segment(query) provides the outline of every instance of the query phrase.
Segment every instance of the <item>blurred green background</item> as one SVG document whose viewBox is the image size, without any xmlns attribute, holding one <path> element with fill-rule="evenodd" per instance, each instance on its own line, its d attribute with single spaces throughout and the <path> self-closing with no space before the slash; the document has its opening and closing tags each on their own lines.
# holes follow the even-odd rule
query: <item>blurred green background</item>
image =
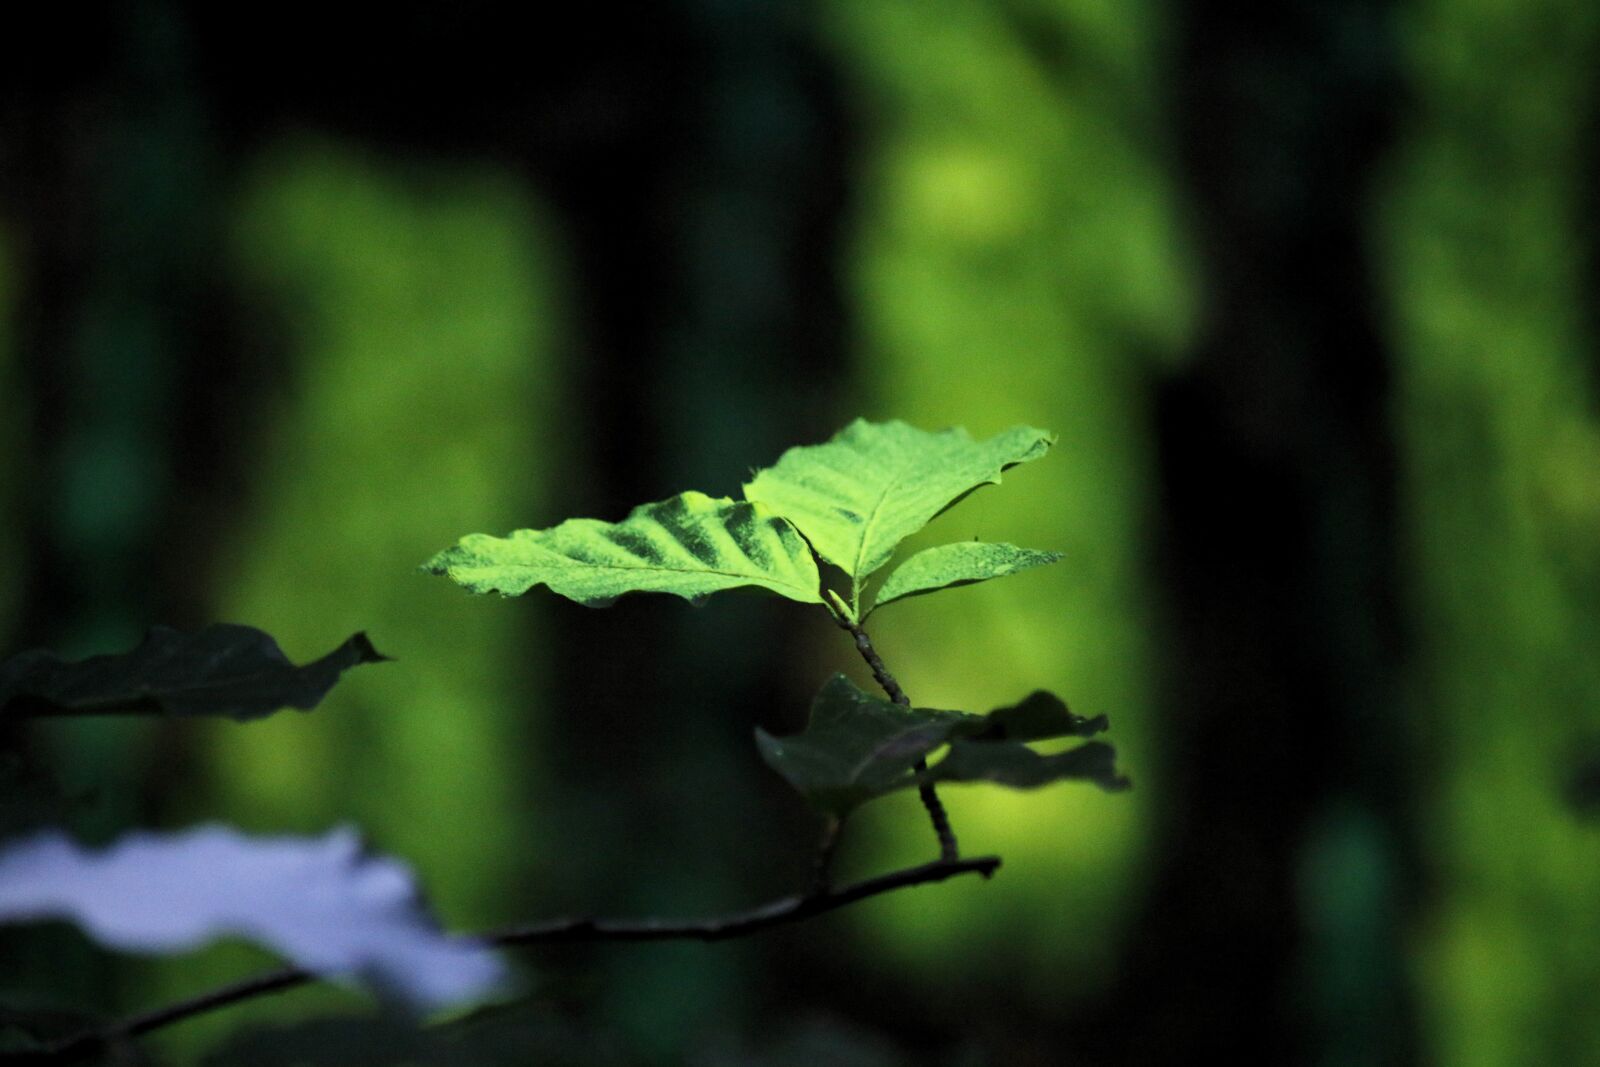
<svg viewBox="0 0 1600 1067">
<path fill-rule="evenodd" d="M 923 1064 L 1600 1064 L 1600 824 L 1584 781 L 1600 779 L 1600 421 L 1597 405 L 1599 9 L 1578 0 L 1290 0 L 1265 11 L 1141 0 L 673 0 L 636 9 L 529 13 L 490 1 L 339 10 L 292 0 L 256 17 L 196 1 L 128 1 L 20 14 L 0 86 L 0 609 L 7 650 L 117 651 L 154 623 L 249 622 L 305 660 L 362 628 L 397 662 L 353 674 L 318 711 L 249 725 L 85 722 L 7 729 L 4 745 L 53 768 L 79 800 L 76 831 L 88 839 L 220 818 L 260 832 L 318 832 L 347 821 L 416 866 L 446 921 L 463 928 L 566 913 L 698 915 L 787 894 L 806 876 L 813 820 L 756 758 L 750 728 L 792 729 L 829 671 L 860 671 L 838 631 L 788 602 L 730 597 L 701 608 L 637 597 L 599 613 L 548 596 L 478 601 L 414 568 L 457 536 L 623 512 L 689 487 L 724 494 L 790 444 L 820 441 L 857 414 L 989 434 L 1021 421 L 1057 432 L 1056 450 L 938 520 L 923 542 L 979 537 L 1065 552 L 1057 567 L 884 611 L 874 637 L 917 704 L 985 710 L 1047 686 L 1087 714 L 1109 713 L 1133 793 L 948 791 L 965 848 L 1006 857 L 995 881 L 919 889 L 737 944 L 567 948 L 522 956 L 531 1004 L 576 1028 L 570 1063 Z M 237 945 L 160 965 L 108 957 L 63 928 L 0 937 L 0 1002 L 119 1014 L 199 991 L 263 962 Z M 157 1062 L 191 1062 L 247 1024 L 368 1010 L 358 996 L 314 988 L 176 1027 L 149 1045 Z M 930 858 L 934 843 L 912 798 L 878 804 L 849 828 L 841 863 L 857 875 Z"/>
</svg>

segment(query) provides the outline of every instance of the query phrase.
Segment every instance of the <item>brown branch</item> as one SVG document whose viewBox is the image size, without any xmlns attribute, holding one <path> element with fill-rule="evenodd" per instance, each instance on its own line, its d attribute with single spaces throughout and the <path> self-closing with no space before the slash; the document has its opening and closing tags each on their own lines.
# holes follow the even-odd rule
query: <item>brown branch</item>
<svg viewBox="0 0 1600 1067">
<path fill-rule="evenodd" d="M 839 626 L 850 633 L 857 649 L 871 670 L 876 681 L 894 704 L 911 707 L 910 699 L 887 669 L 863 628 L 848 614 L 836 609 L 834 614 Z M 918 786 L 919 797 L 931 821 L 939 842 L 941 862 L 955 862 L 959 857 L 958 844 L 946 810 L 932 782 L 924 780 Z M 925 759 L 919 758 L 913 768 L 919 776 L 926 774 L 929 768 Z"/>
<path fill-rule="evenodd" d="M 695 940 L 710 942 L 746 936 L 780 925 L 800 922 L 880 894 L 973 873 L 989 878 L 1002 863 L 998 856 L 986 856 L 972 859 L 934 862 L 889 873 L 834 890 L 828 889 L 780 899 L 746 911 L 706 919 L 682 921 L 654 920 L 564 919 L 467 935 L 500 947 L 520 947 L 551 943 Z M 290 966 L 271 971 L 59 1041 L 43 1050 L 12 1055 L 0 1054 L 0 1064 L 59 1063 L 101 1052 L 108 1047 L 245 1000 L 284 991 L 319 980 L 318 974 Z"/>
<path fill-rule="evenodd" d="M 901 870 L 835 890 L 780 899 L 747 911 L 710 919 L 693 921 L 612 921 L 585 919 L 555 921 L 517 929 L 503 930 L 489 936 L 492 943 L 506 947 L 569 941 L 632 941 L 685 940 L 718 941 L 752 934 L 779 925 L 802 921 L 870 897 L 908 887 L 942 881 L 961 874 L 977 873 L 987 878 L 1001 865 L 1000 857 L 990 856 L 964 860 L 935 862 Z"/>
</svg>

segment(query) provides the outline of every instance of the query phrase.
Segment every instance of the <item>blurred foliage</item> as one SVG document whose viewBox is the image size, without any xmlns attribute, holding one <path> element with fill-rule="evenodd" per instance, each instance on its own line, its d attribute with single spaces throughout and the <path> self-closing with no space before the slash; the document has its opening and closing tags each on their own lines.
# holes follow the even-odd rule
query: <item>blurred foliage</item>
<svg viewBox="0 0 1600 1067">
<path fill-rule="evenodd" d="M 1172 137 L 1171 28 L 1205 13 L 1094 0 L 829 0 L 813 7 L 696 1 L 657 12 L 694 47 L 639 45 L 608 23 L 559 62 L 504 81 L 472 119 L 363 114 L 370 86 L 304 123 L 190 54 L 182 4 L 139 4 L 113 45 L 95 38 L 35 126 L 10 124 L 32 97 L 0 97 L 0 164 L 39 164 L 43 190 L 0 206 L 0 475 L 0 551 L 35 571 L 0 570 L 0 623 L 42 624 L 67 655 L 125 647 L 158 611 L 196 595 L 210 617 L 268 628 L 299 662 L 363 628 L 395 662 L 353 673 L 316 716 L 186 724 L 181 734 L 87 722 L 39 734 L 74 796 L 90 781 L 112 798 L 79 826 L 105 835 L 155 793 L 160 822 L 223 818 L 251 830 L 319 833 L 348 821 L 415 865 L 448 923 L 464 927 L 547 912 L 539 887 L 643 910 L 691 912 L 783 876 L 762 803 L 729 803 L 768 779 L 745 743 L 753 706 L 781 715 L 850 651 L 825 633 L 792 665 L 767 663 L 801 637 L 744 603 L 691 619 L 629 604 L 599 627 L 573 606 L 470 598 L 416 568 L 465 530 L 510 531 L 658 484 L 732 490 L 727 461 L 768 462 L 801 425 L 822 433 L 856 415 L 990 434 L 1023 421 L 1060 436 L 1049 463 L 1013 471 L 903 548 L 979 538 L 1064 553 L 1054 568 L 891 609 L 868 628 L 918 706 L 987 709 L 1048 685 L 1085 715 L 1108 714 L 1133 793 L 943 791 L 964 848 L 1006 857 L 998 877 L 877 900 L 784 942 L 544 956 L 538 996 L 588 1001 L 629 1050 L 666 1063 L 927 1062 L 998 1034 L 1045 1062 L 1070 1025 L 1149 1018 L 1112 979 L 1137 934 L 1162 817 L 1182 801 L 1155 728 L 1172 633 L 1150 555 L 1164 487 L 1154 441 L 1156 383 L 1194 339 L 1204 308 Z M 1428 1062 L 1600 1064 L 1600 840 L 1571 804 L 1593 802 L 1600 703 L 1600 435 L 1596 390 L 1595 7 L 1572 0 L 1413 0 L 1390 8 L 1406 62 L 1396 157 L 1368 218 L 1392 345 L 1411 664 L 1406 717 L 1411 827 L 1336 804 L 1297 842 L 1301 975 L 1308 1019 L 1382 995 L 1388 930 L 1405 926 Z M 1315 76 L 1275 78 L 1268 58 L 1216 95 L 1262 105 L 1255 155 L 1217 150 L 1220 180 L 1293 215 L 1282 153 L 1347 147 L 1318 135 Z M 217 407 L 244 459 L 232 498 L 186 502 L 182 389 Z M 867 808 L 843 839 L 845 868 L 923 862 L 935 845 L 912 795 Z M 183 1058 L 252 1020 L 292 1020 L 365 1002 L 321 987 L 232 1010 L 163 1034 L 158 1047 Z M 144 1006 L 238 976 L 263 958 L 235 947 L 123 975 L 123 1006 Z M 13 974 L 47 973 L 88 1004 L 113 970 L 48 938 L 6 961 Z M 1318 7 L 1352 67 L 1388 53 L 1371 4 Z M 790 993 L 851 1015 L 835 1026 L 747 1033 Z M 242 344 L 245 389 L 197 384 L 219 336 Z M 363 1047 L 364 1022 L 294 1031 L 316 1052 Z M 649 49 L 689 57 L 644 91 L 626 73 Z M 1385 684 L 1335 648 L 1341 683 L 1381 706 Z M 1293 438 L 1295 418 L 1249 396 L 1250 415 Z M 1263 322 L 1300 307 L 1262 280 Z M 413 14 L 396 8 L 379 29 L 415 45 Z M 1306 583 L 1350 611 L 1335 568 Z M 236 1048 L 271 1059 L 273 1038 L 241 1035 Z M 1313 1039 L 1265 1010 L 1248 1024 Z M 169 597 L 158 584 L 180 573 L 194 590 Z M 32 179 L 0 168 L 0 195 Z M 1327 498 L 1327 537 L 1348 535 Z M 246 131 L 213 129 L 210 106 Z M 471 139 L 495 127 L 499 155 Z M 821 61 L 793 49 L 810 32 Z"/>
<path fill-rule="evenodd" d="M 1008 865 L 995 882 L 884 902 L 855 915 L 864 936 L 891 949 L 890 958 L 936 985 L 961 972 L 970 981 L 1006 979 L 1041 1007 L 1096 986 L 1114 958 L 1136 895 L 1149 806 L 1160 803 L 1159 749 L 1150 733 L 1156 621 L 1145 558 L 1152 485 L 1147 387 L 1160 359 L 1171 358 L 1188 332 L 1193 300 L 1160 133 L 1153 15 L 1075 2 L 989 5 L 853 0 L 825 5 L 825 25 L 867 140 L 848 266 L 848 300 L 860 324 L 861 385 L 870 417 L 892 414 L 928 428 L 962 424 L 981 437 L 1018 421 L 1046 427 L 1060 436 L 1049 462 L 1007 474 L 1008 492 L 981 491 L 929 532 L 943 541 L 979 537 L 1065 553 L 1062 563 L 1026 580 L 975 587 L 882 619 L 874 638 L 916 704 L 934 707 L 986 707 L 1020 698 L 1036 684 L 1058 690 L 1082 713 L 1108 712 L 1136 791 L 1114 797 L 1076 788 L 1021 798 L 952 788 L 946 802 L 966 849 L 1004 854 Z M 929 846 L 903 806 L 884 805 L 871 848 L 904 863 L 926 858 Z"/>
<path fill-rule="evenodd" d="M 1600 9 L 1586 3 L 1482 4 L 1422 0 L 1406 20 L 1406 42 L 1415 95 L 1408 140 L 1381 208 L 1381 232 L 1389 261 L 1388 291 L 1402 352 L 1397 410 L 1407 456 L 1403 497 L 1411 526 L 1409 591 L 1421 641 L 1411 709 L 1429 909 L 1419 920 L 1415 944 L 1427 1039 L 1437 1062 L 1468 1066 L 1516 1063 L 1600 1064 L 1600 1030 L 1593 1026 L 1600 966 L 1600 839 L 1569 810 L 1563 790 L 1575 753 L 1600 730 L 1600 432 L 1595 391 L 1594 53 L 1600 42 Z"/>
<path fill-rule="evenodd" d="M 560 419 L 562 380 L 551 356 L 557 329 L 546 232 L 526 194 L 505 178 L 469 170 L 400 168 L 321 143 L 295 143 L 266 153 L 251 167 L 239 196 L 234 257 L 243 282 L 282 319 L 293 364 L 276 396 L 236 535 L 215 570 L 220 618 L 247 619 L 272 631 L 295 659 L 325 646 L 330 637 L 364 627 L 395 661 L 339 688 L 318 715 L 196 733 L 210 785 L 186 816 L 223 818 L 252 830 L 321 832 L 333 823 L 354 822 L 383 850 L 408 857 L 449 925 L 466 928 L 534 911 L 525 876 L 542 862 L 536 804 L 539 645 L 527 608 L 496 600 L 478 601 L 418 573 L 419 563 L 465 528 L 511 529 L 537 510 L 553 466 L 553 449 L 575 427 Z M 242 961 L 227 957 L 211 967 L 176 966 L 168 992 L 238 972 Z M 212 1031 L 232 1029 L 236 1019 L 216 1019 Z"/>
</svg>

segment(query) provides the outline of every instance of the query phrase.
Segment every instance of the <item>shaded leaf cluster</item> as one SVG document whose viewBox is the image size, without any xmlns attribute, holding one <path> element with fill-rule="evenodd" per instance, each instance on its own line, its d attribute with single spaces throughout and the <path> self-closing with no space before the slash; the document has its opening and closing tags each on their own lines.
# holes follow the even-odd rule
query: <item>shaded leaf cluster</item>
<svg viewBox="0 0 1600 1067">
<path fill-rule="evenodd" d="M 1019 703 L 982 714 L 904 706 L 870 695 L 841 674 L 833 676 L 817 694 L 803 732 L 779 738 L 757 728 L 757 745 L 765 762 L 820 811 L 842 819 L 867 801 L 928 782 L 990 783 L 1025 790 L 1064 780 L 1084 780 L 1116 792 L 1130 783 L 1116 771 L 1114 748 L 1095 740 L 1063 753 L 1043 754 L 1028 746 L 1030 742 L 1093 737 L 1109 728 L 1105 716 L 1086 719 L 1071 712 L 1059 698 L 1040 690 Z M 917 767 L 940 749 L 948 747 L 944 757 L 925 771 Z"/>
</svg>

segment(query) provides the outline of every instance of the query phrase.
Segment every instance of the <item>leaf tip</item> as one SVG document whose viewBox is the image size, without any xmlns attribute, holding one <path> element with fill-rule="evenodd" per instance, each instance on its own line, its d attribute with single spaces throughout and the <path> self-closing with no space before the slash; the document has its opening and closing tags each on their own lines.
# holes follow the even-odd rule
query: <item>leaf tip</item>
<svg viewBox="0 0 1600 1067">
<path fill-rule="evenodd" d="M 357 655 L 355 662 L 360 664 L 386 662 L 394 662 L 395 658 L 386 655 L 377 650 L 365 631 L 360 631 L 350 637 L 345 643 L 356 651 Z"/>
<path fill-rule="evenodd" d="M 439 576 L 450 576 L 450 567 L 460 553 L 459 543 L 438 551 L 418 566 L 417 570 L 421 573 Z"/>
</svg>

